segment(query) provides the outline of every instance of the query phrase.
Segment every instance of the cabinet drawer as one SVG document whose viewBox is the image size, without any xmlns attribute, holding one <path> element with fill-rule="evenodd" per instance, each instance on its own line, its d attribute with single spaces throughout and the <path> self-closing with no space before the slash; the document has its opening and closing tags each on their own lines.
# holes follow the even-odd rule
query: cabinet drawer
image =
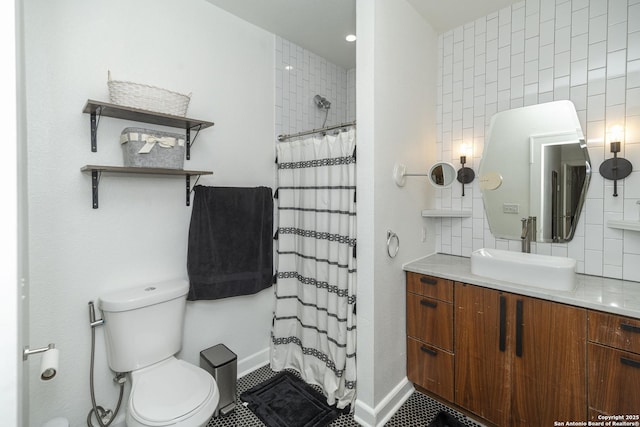
<svg viewBox="0 0 640 427">
<path fill-rule="evenodd" d="M 427 343 L 449 351 L 453 351 L 453 306 L 452 304 L 415 294 L 407 293 L 407 335 Z"/>
<path fill-rule="evenodd" d="M 407 376 L 410 381 L 419 386 L 449 401 L 453 401 L 454 393 L 454 356 L 450 353 L 425 344 L 411 338 L 407 338 Z"/>
<path fill-rule="evenodd" d="M 407 291 L 429 297 L 449 302 L 453 302 L 453 282 L 449 280 L 421 274 L 408 272 L 406 277 L 407 285 Z"/>
<path fill-rule="evenodd" d="M 605 347 L 597 344 L 589 343 L 588 348 L 588 375 L 589 407 L 591 416 L 598 413 L 613 415 L 622 415 L 626 414 L 637 415 L 640 408 L 640 393 L 638 393 L 638 384 L 640 384 L 640 355 Z"/>
<path fill-rule="evenodd" d="M 589 311 L 589 319 L 588 323 L 589 329 L 588 335 L 590 341 L 617 348 L 622 350 L 640 353 L 640 320 L 627 317 L 610 314 L 594 311 Z"/>
</svg>

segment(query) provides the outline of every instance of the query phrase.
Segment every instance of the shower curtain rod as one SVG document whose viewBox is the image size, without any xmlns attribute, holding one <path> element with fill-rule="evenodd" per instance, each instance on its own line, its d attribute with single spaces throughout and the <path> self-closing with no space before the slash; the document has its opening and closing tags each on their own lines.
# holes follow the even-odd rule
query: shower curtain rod
<svg viewBox="0 0 640 427">
<path fill-rule="evenodd" d="M 354 121 L 342 123 L 342 124 L 325 127 L 296 133 L 292 134 L 284 135 L 279 135 L 277 138 L 279 142 L 285 141 L 285 140 L 300 136 L 308 135 L 316 133 L 323 132 L 327 131 L 356 125 L 355 119 Z"/>
</svg>

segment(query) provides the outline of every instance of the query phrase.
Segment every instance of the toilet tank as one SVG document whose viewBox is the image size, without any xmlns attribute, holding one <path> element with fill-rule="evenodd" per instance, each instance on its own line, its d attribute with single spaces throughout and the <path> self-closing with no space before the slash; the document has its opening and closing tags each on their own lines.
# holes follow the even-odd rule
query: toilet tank
<svg viewBox="0 0 640 427">
<path fill-rule="evenodd" d="M 174 280 L 151 284 L 140 285 L 108 293 L 99 299 L 99 307 L 103 313 L 105 338 L 108 362 L 111 369 L 117 372 L 127 372 L 140 369 L 165 359 L 177 353 L 181 349 L 186 298 L 189 286 L 187 280 Z"/>
</svg>

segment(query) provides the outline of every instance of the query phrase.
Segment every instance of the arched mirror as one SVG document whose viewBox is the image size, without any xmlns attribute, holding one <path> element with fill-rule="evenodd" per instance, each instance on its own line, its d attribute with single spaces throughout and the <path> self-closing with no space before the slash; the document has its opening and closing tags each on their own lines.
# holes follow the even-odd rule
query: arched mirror
<svg viewBox="0 0 640 427">
<path fill-rule="evenodd" d="M 455 181 L 457 173 L 454 166 L 450 163 L 446 162 L 439 162 L 432 165 L 428 173 L 428 178 L 432 185 L 437 188 L 444 188 L 448 187 Z"/>
<path fill-rule="evenodd" d="M 569 101 L 556 101 L 499 112 L 492 117 L 489 133 L 479 170 L 479 177 L 485 210 L 492 234 L 496 237 L 511 239 L 521 239 L 522 218 L 536 217 L 535 240 L 539 242 L 566 242 L 572 239 L 583 205 L 590 178 L 591 169 L 589 156 L 581 126 L 574 105 Z"/>
</svg>

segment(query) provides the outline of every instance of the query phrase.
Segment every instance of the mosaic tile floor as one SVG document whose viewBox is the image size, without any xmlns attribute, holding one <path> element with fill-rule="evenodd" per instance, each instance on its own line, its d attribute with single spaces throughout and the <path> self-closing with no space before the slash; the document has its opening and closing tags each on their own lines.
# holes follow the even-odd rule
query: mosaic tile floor
<svg viewBox="0 0 640 427">
<path fill-rule="evenodd" d="M 443 410 L 448 412 L 468 427 L 481 427 L 483 426 L 469 419 L 463 415 L 416 391 L 411 396 L 384 426 L 391 427 L 426 427 L 439 411 Z M 277 373 L 265 366 L 243 377 L 238 380 L 236 398 L 236 410 L 228 415 L 216 418 L 212 418 L 206 427 L 260 427 L 264 425 L 250 410 L 242 405 L 239 395 L 246 390 L 268 379 Z M 353 414 L 346 414 L 339 417 L 328 426 L 333 427 L 359 427 L 358 423 L 353 420 Z"/>
</svg>

